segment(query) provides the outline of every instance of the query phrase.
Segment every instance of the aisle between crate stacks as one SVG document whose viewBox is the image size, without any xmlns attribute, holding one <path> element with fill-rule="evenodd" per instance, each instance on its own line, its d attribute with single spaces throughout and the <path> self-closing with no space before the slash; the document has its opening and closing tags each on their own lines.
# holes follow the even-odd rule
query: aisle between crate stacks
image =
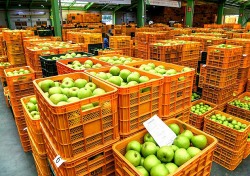
<svg viewBox="0 0 250 176">
<path fill-rule="evenodd" d="M 215 151 L 213 160 L 217 163 L 229 170 L 235 170 L 237 167 L 241 162 L 243 158 L 244 153 L 246 149 L 247 143 L 248 134 L 250 127 L 250 122 L 247 121 L 242 119 L 222 112 L 217 110 L 215 110 L 209 114 L 205 116 L 204 123 L 204 127 L 203 131 L 217 138 L 219 142 L 217 147 Z M 236 128 L 234 124 L 232 128 L 228 127 L 233 124 L 229 123 L 231 121 L 232 123 L 235 119 L 237 123 L 240 122 L 241 124 L 245 124 L 245 128 L 241 125 L 239 129 L 243 129 L 241 130 L 233 129 Z M 231 120 L 227 122 L 229 126 L 227 126 L 223 124 L 222 123 L 227 123 L 224 121 L 228 119 L 229 117 Z M 218 122 L 214 120 L 219 120 L 219 116 L 222 122 L 221 125 L 219 122 Z M 216 114 L 220 114 L 220 116 L 218 115 Z"/>
</svg>

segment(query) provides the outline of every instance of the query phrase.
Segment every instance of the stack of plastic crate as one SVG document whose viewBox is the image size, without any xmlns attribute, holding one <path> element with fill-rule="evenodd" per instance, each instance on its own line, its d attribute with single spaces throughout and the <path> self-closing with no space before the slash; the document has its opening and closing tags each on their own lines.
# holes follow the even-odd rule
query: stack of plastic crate
<svg viewBox="0 0 250 176">
<path fill-rule="evenodd" d="M 48 99 L 43 91 L 38 84 L 47 79 L 45 78 L 34 80 L 34 86 L 35 92 L 41 119 L 41 128 L 45 145 L 47 156 L 49 163 L 56 175 L 114 175 L 114 161 L 112 149 L 112 145 L 119 140 L 118 121 L 118 114 L 117 110 L 118 102 L 118 96 L 117 89 L 107 84 L 100 80 L 83 73 L 74 73 L 70 74 L 55 76 L 50 78 L 50 81 L 61 82 L 64 78 L 76 80 L 77 79 L 84 79 L 89 82 L 93 83 L 107 92 L 105 94 L 89 97 L 63 105 L 55 105 Z M 96 105 L 91 108 L 87 108 L 91 102 Z"/>
<path fill-rule="evenodd" d="M 250 66 L 250 43 L 249 39 L 238 38 L 234 38 L 234 39 L 227 40 L 226 43 L 230 45 L 235 45 L 242 46 L 243 48 L 243 54 L 241 57 L 240 64 L 238 72 L 237 81 L 237 85 L 235 89 L 238 95 L 239 94 L 243 93 L 245 91 L 248 79 L 248 75 Z"/>
<path fill-rule="evenodd" d="M 109 47 L 113 49 L 115 49 L 122 50 L 123 54 L 123 55 L 130 56 L 131 56 L 132 45 L 131 41 L 131 36 L 112 36 L 110 37 L 109 38 Z"/>
<path fill-rule="evenodd" d="M 219 107 L 232 99 L 237 80 L 238 70 L 240 65 L 240 61 L 242 56 L 242 46 L 228 45 L 222 44 L 208 47 L 208 53 L 206 67 L 202 67 L 203 71 L 202 75 L 204 78 L 202 93 L 202 99 L 210 102 L 215 104 Z"/>
<path fill-rule="evenodd" d="M 150 48 L 150 44 L 154 43 L 158 40 L 164 40 L 168 39 L 168 37 L 169 33 L 165 34 L 167 33 L 153 32 L 137 32 L 136 35 L 136 46 L 138 50 L 138 57 L 144 59 L 150 59 L 150 54 L 149 56 Z"/>
<path fill-rule="evenodd" d="M 250 126 L 250 122 L 242 119 L 222 112 L 222 111 L 215 110 L 204 117 L 204 127 L 203 131 L 217 138 L 218 140 L 218 144 L 214 153 L 213 160 L 217 163 L 229 170 L 233 170 L 237 168 L 237 167 L 241 162 L 243 158 L 245 150 L 247 146 L 247 142 L 248 134 Z M 224 121 L 229 118 L 229 121 Z M 229 125 L 225 125 L 226 122 Z"/>
<path fill-rule="evenodd" d="M 5 43 L 6 41 L 7 50 L 7 54 L 9 62 L 13 65 L 22 66 L 26 65 L 26 61 L 25 58 L 23 45 L 22 40 L 22 35 L 20 31 L 19 30 L 15 31 L 11 30 L 7 30 L 3 31 L 3 36 Z"/>
<path fill-rule="evenodd" d="M 27 130 L 26 126 L 27 127 L 22 107 L 21 98 L 34 94 L 33 83 L 34 78 L 35 80 L 35 75 L 34 71 L 30 67 L 27 66 L 23 67 L 9 68 L 4 70 L 8 87 L 9 91 L 10 101 L 14 116 L 21 143 L 24 151 L 26 152 L 31 150 L 31 148 Z M 19 70 L 22 69 L 23 74 L 17 74 L 15 71 Z M 24 70 L 28 70 L 27 74 L 26 72 L 25 74 Z"/>
<path fill-rule="evenodd" d="M 39 111 L 37 110 L 37 106 L 37 102 L 34 95 L 31 96 L 25 97 L 21 99 L 22 106 L 26 123 L 27 125 L 27 129 L 30 141 L 31 149 L 32 149 L 32 153 L 35 163 L 37 170 L 38 175 L 45 176 L 50 176 L 51 174 L 49 166 L 47 161 L 47 157 L 45 148 L 45 144 L 43 138 L 43 136 L 40 124 L 41 121 L 39 116 Z M 36 107 L 36 108 L 31 107 L 31 108 L 28 107 L 29 103 L 33 103 L 30 105 L 35 105 Z"/>
</svg>

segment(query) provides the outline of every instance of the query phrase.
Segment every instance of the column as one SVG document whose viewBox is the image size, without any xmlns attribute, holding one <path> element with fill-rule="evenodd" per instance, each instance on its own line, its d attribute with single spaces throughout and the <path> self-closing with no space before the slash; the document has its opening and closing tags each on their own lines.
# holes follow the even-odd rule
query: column
<svg viewBox="0 0 250 176">
<path fill-rule="evenodd" d="M 192 27 L 193 23 L 194 6 L 194 0 L 187 0 L 186 13 L 186 27 Z"/>
<path fill-rule="evenodd" d="M 241 6 L 239 10 L 239 15 L 238 24 L 242 24 L 240 25 L 243 26 L 244 20 L 244 6 Z"/>
<path fill-rule="evenodd" d="M 225 0 L 220 0 L 219 3 L 218 7 L 217 20 L 217 24 L 223 24 L 224 9 L 225 4 Z"/>
<path fill-rule="evenodd" d="M 145 19 L 144 21 L 145 17 L 144 19 L 145 11 L 145 1 L 143 0 L 138 0 L 137 3 L 138 3 L 137 8 L 137 26 L 140 27 L 144 26 L 144 23 Z"/>
<path fill-rule="evenodd" d="M 115 25 L 116 23 L 116 12 L 114 10 L 112 13 L 113 24 Z"/>
<path fill-rule="evenodd" d="M 62 34 L 60 21 L 60 17 L 59 14 L 60 16 L 59 9 L 58 0 L 53 0 L 51 1 L 52 5 L 51 3 L 52 7 L 52 12 L 53 16 L 54 28 L 55 36 L 60 36 L 61 38 Z"/>
<path fill-rule="evenodd" d="M 7 28 L 11 29 L 11 24 L 10 15 L 8 10 L 6 10 L 6 18 L 7 22 L 6 20 L 7 26 Z"/>
</svg>

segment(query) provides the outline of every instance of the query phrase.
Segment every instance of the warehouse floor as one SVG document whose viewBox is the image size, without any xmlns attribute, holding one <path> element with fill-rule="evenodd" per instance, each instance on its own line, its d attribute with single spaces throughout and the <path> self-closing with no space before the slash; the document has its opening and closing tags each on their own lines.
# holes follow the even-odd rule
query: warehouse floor
<svg viewBox="0 0 250 176">
<path fill-rule="evenodd" d="M 0 144 L 0 176 L 33 176 L 37 175 L 36 169 L 33 158 L 31 152 L 24 153 L 21 145 L 13 116 L 11 111 L 6 105 L 3 94 L 3 90 L 1 86 L 0 87 Z M 249 168 L 250 160 L 249 156 L 248 159 L 244 160 L 238 167 L 235 171 L 230 171 L 222 167 L 215 163 L 213 163 L 212 171 L 211 176 L 250 176 L 250 166 Z"/>
</svg>

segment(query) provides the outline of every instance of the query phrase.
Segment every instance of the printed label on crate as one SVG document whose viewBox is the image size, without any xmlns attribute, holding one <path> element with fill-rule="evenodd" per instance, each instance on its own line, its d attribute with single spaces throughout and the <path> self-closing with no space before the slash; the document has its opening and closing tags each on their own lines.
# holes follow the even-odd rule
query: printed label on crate
<svg viewBox="0 0 250 176">
<path fill-rule="evenodd" d="M 154 116 L 143 123 L 143 124 L 147 130 L 154 139 L 156 142 L 160 147 L 164 146 L 168 146 L 172 145 L 174 141 L 177 136 L 176 135 L 157 115 L 154 115 Z"/>
<path fill-rule="evenodd" d="M 131 4 L 131 0 L 86 0 L 86 2 L 91 2 L 103 4 Z"/>
<path fill-rule="evenodd" d="M 53 161 L 56 165 L 56 167 L 60 167 L 62 163 L 63 163 L 66 161 L 62 159 L 60 155 L 57 155 L 55 159 Z"/>
</svg>

